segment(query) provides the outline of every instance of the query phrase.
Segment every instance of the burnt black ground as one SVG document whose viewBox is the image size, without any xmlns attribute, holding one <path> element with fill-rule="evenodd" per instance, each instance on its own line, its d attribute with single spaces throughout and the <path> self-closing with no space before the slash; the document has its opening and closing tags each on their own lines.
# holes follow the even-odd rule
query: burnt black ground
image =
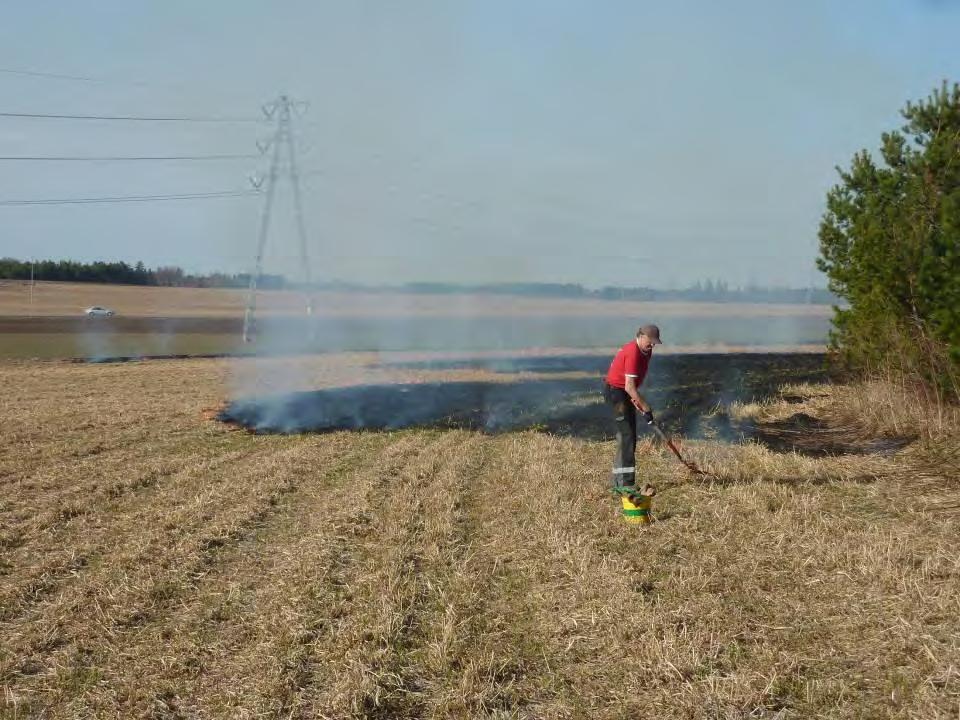
<svg viewBox="0 0 960 720">
<path fill-rule="evenodd" d="M 459 368 L 483 368 L 500 372 L 569 372 L 592 373 L 592 377 L 522 380 L 511 382 L 449 382 L 397 385 L 369 385 L 235 400 L 222 412 L 221 419 L 264 433 L 328 432 L 343 429 L 387 430 L 413 427 L 474 429 L 490 433 L 529 429 L 593 440 L 612 439 L 614 430 L 610 409 L 601 401 L 602 378 L 610 359 L 594 355 L 559 356 L 397 364 L 392 367 L 444 369 Z M 755 401 L 773 395 L 783 383 L 825 381 L 825 356 L 818 354 L 692 354 L 656 356 L 641 391 L 652 405 L 666 430 L 691 438 L 735 439 L 754 435 L 754 429 L 732 426 L 724 415 L 711 412 L 716 406 L 734 401 Z"/>
</svg>

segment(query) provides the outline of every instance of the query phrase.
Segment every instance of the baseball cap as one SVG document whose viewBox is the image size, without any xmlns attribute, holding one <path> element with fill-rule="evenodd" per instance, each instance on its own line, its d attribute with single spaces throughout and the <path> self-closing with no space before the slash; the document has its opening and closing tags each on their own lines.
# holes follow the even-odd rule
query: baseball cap
<svg viewBox="0 0 960 720">
<path fill-rule="evenodd" d="M 638 334 L 642 334 L 646 336 L 655 344 L 662 344 L 660 337 L 660 332 L 658 326 L 654 324 L 648 324 L 643 326 L 639 329 Z"/>
</svg>

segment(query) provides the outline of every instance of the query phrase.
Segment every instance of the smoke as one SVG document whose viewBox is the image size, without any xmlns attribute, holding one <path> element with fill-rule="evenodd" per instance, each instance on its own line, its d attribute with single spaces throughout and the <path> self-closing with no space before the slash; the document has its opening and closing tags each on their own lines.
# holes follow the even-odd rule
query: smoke
<svg viewBox="0 0 960 720">
<path fill-rule="evenodd" d="M 157 323 L 155 323 L 154 330 L 149 337 L 148 346 L 152 354 L 161 355 L 168 355 L 174 353 L 174 342 L 176 338 L 176 321 L 170 318 L 159 318 Z"/>
<path fill-rule="evenodd" d="M 635 316 L 601 315 L 582 317 L 563 315 L 423 315 L 417 308 L 406 309 L 402 295 L 385 297 L 383 315 L 321 315 L 313 317 L 267 316 L 257 320 L 258 336 L 255 348 L 266 355 L 352 351 L 475 351 L 562 347 L 581 348 L 618 347 L 631 337 L 642 320 Z M 689 315 L 668 318 L 660 324 L 671 348 L 696 346 L 735 347 L 770 347 L 796 345 L 823 345 L 830 322 L 825 315 L 800 316 L 708 317 Z M 442 310 L 449 311 L 446 296 L 435 299 Z"/>
<path fill-rule="evenodd" d="M 77 347 L 81 357 L 85 358 L 92 362 L 103 362 L 115 357 L 120 354 L 117 336 L 116 328 L 111 318 L 96 318 L 92 317 L 84 319 L 75 335 Z"/>
<path fill-rule="evenodd" d="M 828 311 L 801 308 L 792 316 L 781 308 L 743 310 L 717 306 L 703 310 L 697 305 L 615 302 L 591 299 L 452 293 L 413 293 L 384 289 L 365 292 L 316 292 L 313 315 L 306 315 L 306 297 L 290 291 L 267 290 L 258 294 L 251 356 L 234 362 L 229 382 L 235 420 L 263 432 L 327 431 L 334 429 L 386 429 L 449 424 L 494 432 L 525 427 L 548 427 L 559 430 L 579 422 L 598 438 L 610 432 L 605 410 L 600 402 L 599 381 L 612 354 L 645 322 L 657 322 L 671 348 L 824 344 L 829 326 Z M 377 391 L 315 389 L 332 384 L 325 377 L 319 385 L 314 364 L 306 359 L 324 353 L 458 352 L 528 350 L 539 348 L 608 349 L 585 383 L 494 383 L 434 389 L 422 384 L 401 391 L 384 387 L 398 367 L 373 368 L 357 363 L 351 372 L 341 369 L 336 385 L 377 387 Z M 691 400 L 685 397 L 682 402 L 662 390 L 663 384 L 672 385 L 674 368 L 681 368 L 682 361 L 667 360 L 662 366 L 658 355 L 649 383 L 659 405 L 678 418 Z M 390 396 L 397 406 L 388 419 L 369 393 Z M 446 404 L 448 396 L 475 409 L 467 415 Z M 503 371 L 515 371 L 518 363 L 505 363 Z M 653 380 L 657 367 L 662 367 L 660 380 Z M 424 268 L 425 275 L 437 272 L 437 268 Z M 725 385 L 734 381 L 732 377 L 719 379 Z M 263 272 L 276 273 L 280 268 L 272 267 Z M 365 281 L 375 287 L 376 276 Z"/>
<path fill-rule="evenodd" d="M 552 382 L 532 383 L 446 382 L 429 384 L 368 385 L 238 400 L 225 411 L 223 419 L 242 424 L 259 432 L 299 433 L 304 432 L 326 432 L 343 429 L 356 430 L 389 430 L 412 427 L 466 428 L 494 432 L 530 427 L 532 421 L 549 416 L 562 417 L 570 388 Z"/>
<path fill-rule="evenodd" d="M 224 354 L 233 349 L 230 331 L 235 330 L 233 321 L 213 318 L 137 317 L 114 316 L 56 320 L 58 329 L 69 333 L 74 339 L 76 355 L 90 362 L 105 362 L 137 359 Z"/>
</svg>

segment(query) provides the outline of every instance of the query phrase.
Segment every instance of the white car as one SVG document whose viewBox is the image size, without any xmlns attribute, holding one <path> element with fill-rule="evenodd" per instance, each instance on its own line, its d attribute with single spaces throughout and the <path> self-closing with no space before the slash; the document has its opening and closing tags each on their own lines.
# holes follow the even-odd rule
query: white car
<svg viewBox="0 0 960 720">
<path fill-rule="evenodd" d="M 87 317 L 111 317 L 115 314 L 113 310 L 99 306 L 93 306 L 86 309 L 84 312 Z"/>
</svg>

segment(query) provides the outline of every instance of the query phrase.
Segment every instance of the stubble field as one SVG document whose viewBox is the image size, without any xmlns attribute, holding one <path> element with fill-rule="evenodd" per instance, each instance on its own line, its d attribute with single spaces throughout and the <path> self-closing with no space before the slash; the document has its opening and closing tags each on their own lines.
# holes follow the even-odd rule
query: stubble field
<svg viewBox="0 0 960 720">
<path fill-rule="evenodd" d="M 638 469 L 660 488 L 649 528 L 627 527 L 604 489 L 613 443 L 530 431 L 496 434 L 442 429 L 259 436 L 231 429 L 202 413 L 227 398 L 249 360 L 187 360 L 103 365 L 14 362 L 1 363 L 0 521 L 0 717 L 302 718 L 382 717 L 661 718 L 956 717 L 960 700 L 960 571 L 956 479 L 923 463 L 912 447 L 890 454 L 814 457 L 709 440 L 684 445 L 713 477 L 697 481 L 659 449 L 642 443 Z M 772 418 L 799 411 L 830 419 L 832 390 L 805 385 L 778 402 L 730 408 L 728 412 Z M 320 359 L 307 378 L 312 387 L 350 383 L 360 356 Z M 384 379 L 425 383 L 468 371 L 400 368 Z"/>
</svg>

